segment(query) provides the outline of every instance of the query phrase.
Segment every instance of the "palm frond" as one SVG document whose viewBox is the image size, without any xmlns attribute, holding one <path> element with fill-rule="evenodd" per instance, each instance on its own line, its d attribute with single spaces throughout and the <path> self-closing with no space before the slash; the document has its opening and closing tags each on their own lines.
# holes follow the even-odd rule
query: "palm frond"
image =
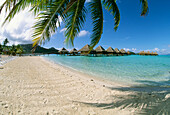
<svg viewBox="0 0 170 115">
<path fill-rule="evenodd" d="M 66 10 L 63 12 L 66 13 L 78 0 L 70 0 L 70 1 L 67 5 Z"/>
<path fill-rule="evenodd" d="M 91 10 L 91 14 L 93 22 L 93 28 L 92 32 L 93 32 L 91 36 L 91 45 L 90 43 L 91 49 L 98 43 L 101 38 L 101 36 L 103 32 L 103 12 L 102 7 L 101 0 L 93 0 L 89 3 L 91 4 L 89 5 Z"/>
<path fill-rule="evenodd" d="M 113 25 L 115 25 L 114 30 L 115 28 L 115 32 L 117 30 L 120 22 L 120 14 L 119 9 L 116 3 L 116 0 L 103 0 L 103 3 L 106 9 L 113 15 L 115 20 L 115 24 Z"/>
<path fill-rule="evenodd" d="M 31 11 L 34 11 L 34 14 L 36 14 L 41 10 L 42 10 L 48 6 L 49 4 L 50 6 L 49 2 L 50 4 L 49 0 L 40 0 L 42 1 L 38 0 L 13 0 L 9 2 L 9 0 L 7 0 L 7 2 L 6 0 L 2 6 L 1 5 L 0 12 L 5 6 L 6 8 L 6 12 L 10 11 L 9 12 L 9 13 L 5 19 L 4 23 L 3 21 L 3 26 L 6 22 L 10 22 L 13 17 L 19 12 L 30 6 L 32 6 L 31 10 L 32 9 Z M 37 6 L 36 9 L 33 6 L 37 5 L 35 6 Z"/>
<path fill-rule="evenodd" d="M 77 0 L 77 2 L 71 5 L 72 6 L 68 9 L 67 14 L 67 16 L 65 22 L 66 22 L 66 26 L 65 27 L 67 28 L 65 32 L 65 36 L 66 38 L 65 43 L 69 43 L 69 40 L 72 44 L 73 45 L 74 38 L 77 36 L 81 29 L 85 21 L 85 19 L 86 9 L 84 5 L 85 4 L 85 0 Z"/>
<path fill-rule="evenodd" d="M 147 0 L 140 0 L 140 1 L 142 4 L 142 9 L 141 16 L 143 16 L 147 15 L 147 14 L 149 11 L 148 4 Z"/>
<path fill-rule="evenodd" d="M 43 11 L 47 9 L 48 7 L 49 6 L 53 3 L 52 0 L 41 0 L 39 1 L 37 0 L 31 3 L 32 8 L 30 9 L 31 13 L 32 11 L 34 15 L 36 15 L 41 11 Z"/>
<path fill-rule="evenodd" d="M 27 6 L 22 4 L 26 4 L 24 2 L 24 0 L 20 0 L 18 3 L 13 6 L 8 15 L 5 19 L 4 23 L 3 21 L 3 26 L 7 21 L 10 22 L 13 17 L 14 17 L 16 13 L 22 10 Z"/>
<path fill-rule="evenodd" d="M 6 0 L 0 7 L 0 15 L 2 11 L 2 10 L 5 6 L 6 4 Z"/>
<path fill-rule="evenodd" d="M 45 43 L 46 40 L 50 40 L 51 35 L 56 32 L 57 26 L 56 24 L 58 23 L 60 25 L 59 15 L 61 17 L 63 17 L 62 12 L 65 10 L 63 9 L 65 4 L 66 4 L 68 0 L 58 0 L 60 1 L 55 2 L 48 7 L 46 11 L 41 12 L 38 17 L 38 20 L 33 27 L 34 28 L 34 32 L 32 36 L 34 38 L 33 43 L 34 41 L 33 47 L 39 44 Z"/>
</svg>

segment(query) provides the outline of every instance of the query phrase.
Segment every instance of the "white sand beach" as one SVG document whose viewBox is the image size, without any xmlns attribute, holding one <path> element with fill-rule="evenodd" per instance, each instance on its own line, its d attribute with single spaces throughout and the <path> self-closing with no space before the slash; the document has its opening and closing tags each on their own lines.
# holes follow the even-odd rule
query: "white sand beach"
<svg viewBox="0 0 170 115">
<path fill-rule="evenodd" d="M 124 114 L 122 115 L 132 114 L 138 110 L 133 108 L 120 109 L 122 105 L 116 105 L 116 102 L 121 99 L 117 97 L 124 96 L 124 97 L 133 92 L 115 90 L 110 87 L 123 87 L 123 85 L 99 79 L 94 78 L 83 74 L 67 68 L 47 61 L 41 57 L 19 57 L 3 65 L 3 69 L 0 69 L 0 114 L 12 114 L 16 115 L 20 114 L 43 115 L 102 115 L 113 115 Z"/>
</svg>

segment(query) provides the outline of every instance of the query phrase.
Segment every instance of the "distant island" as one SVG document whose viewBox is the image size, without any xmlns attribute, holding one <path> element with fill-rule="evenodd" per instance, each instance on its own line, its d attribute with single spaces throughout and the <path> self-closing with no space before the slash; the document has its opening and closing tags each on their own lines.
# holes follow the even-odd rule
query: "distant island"
<svg viewBox="0 0 170 115">
<path fill-rule="evenodd" d="M 38 45 L 35 50 L 34 53 L 38 53 L 47 54 L 58 54 L 59 50 L 58 50 L 53 47 L 49 48 L 49 49 L 42 47 Z M 33 50 L 32 44 L 19 44 L 22 46 L 24 53 L 24 54 L 28 54 L 33 53 L 32 49 Z"/>
</svg>

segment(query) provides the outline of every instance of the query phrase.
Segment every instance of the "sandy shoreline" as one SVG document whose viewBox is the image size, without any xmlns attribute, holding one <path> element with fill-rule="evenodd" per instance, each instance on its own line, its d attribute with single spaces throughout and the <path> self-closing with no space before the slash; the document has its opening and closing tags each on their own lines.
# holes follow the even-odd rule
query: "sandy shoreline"
<svg viewBox="0 0 170 115">
<path fill-rule="evenodd" d="M 133 92 L 116 90 L 116 88 L 127 87 L 123 85 L 99 79 L 93 78 L 59 65 L 54 64 L 45 60 L 40 57 L 21 57 L 9 62 L 2 67 L 5 68 L 0 70 L 0 114 L 37 114 L 44 115 L 48 114 L 61 115 L 77 115 L 81 114 L 82 115 L 103 115 L 116 114 L 114 115 L 121 114 L 132 114 L 139 109 L 129 108 L 120 109 L 122 106 L 115 102 L 120 101 L 120 97 L 125 97 L 130 94 L 133 94 Z"/>
</svg>

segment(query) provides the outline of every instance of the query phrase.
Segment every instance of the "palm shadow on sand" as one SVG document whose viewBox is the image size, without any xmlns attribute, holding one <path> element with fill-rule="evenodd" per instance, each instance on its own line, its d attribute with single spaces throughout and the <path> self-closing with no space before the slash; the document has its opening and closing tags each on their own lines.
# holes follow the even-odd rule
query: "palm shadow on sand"
<svg viewBox="0 0 170 115">
<path fill-rule="evenodd" d="M 166 115 L 170 114 L 170 80 L 166 81 L 161 81 L 157 82 L 153 81 L 149 81 L 145 80 L 146 81 L 135 81 L 142 84 L 140 85 L 136 85 L 129 87 L 118 87 L 120 88 L 112 87 L 106 87 L 112 90 L 116 90 L 126 92 L 132 92 L 131 94 L 122 96 L 123 95 L 117 96 L 112 96 L 113 98 L 117 98 L 119 101 L 108 103 L 96 103 L 78 102 L 79 103 L 84 104 L 95 107 L 105 109 L 109 109 L 120 108 L 121 110 L 127 108 L 137 108 L 141 111 L 138 112 L 138 114 L 154 114 L 160 115 L 164 114 Z"/>
</svg>

